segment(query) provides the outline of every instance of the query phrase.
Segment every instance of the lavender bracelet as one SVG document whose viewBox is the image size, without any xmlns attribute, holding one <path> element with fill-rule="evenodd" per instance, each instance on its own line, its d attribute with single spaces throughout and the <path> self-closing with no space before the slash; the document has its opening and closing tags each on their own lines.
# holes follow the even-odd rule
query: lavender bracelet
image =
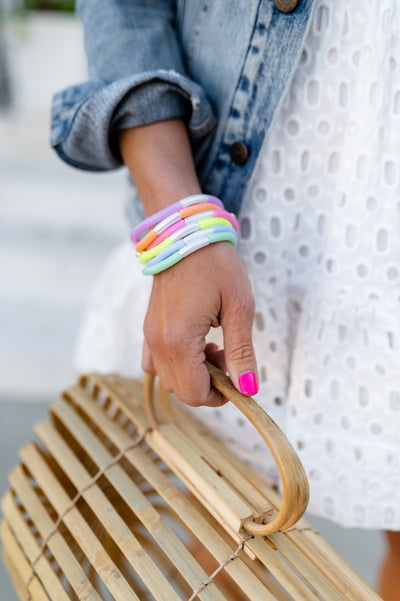
<svg viewBox="0 0 400 601">
<path fill-rule="evenodd" d="M 145 219 L 136 226 L 133 229 L 130 236 L 131 240 L 136 244 L 140 238 L 141 234 L 178 210 L 194 204 L 198 204 L 208 202 L 212 202 L 223 208 L 222 202 L 217 198 L 213 196 L 204 194 L 197 194 L 195 195 L 189 196 L 167 207 Z"/>
</svg>

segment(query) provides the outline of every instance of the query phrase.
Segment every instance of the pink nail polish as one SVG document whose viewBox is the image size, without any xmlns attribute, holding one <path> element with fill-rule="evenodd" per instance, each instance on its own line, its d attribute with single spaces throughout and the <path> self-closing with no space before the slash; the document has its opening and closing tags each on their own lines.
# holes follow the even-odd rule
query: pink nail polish
<svg viewBox="0 0 400 601">
<path fill-rule="evenodd" d="M 258 386 L 256 377 L 253 372 L 247 372 L 239 377 L 239 386 L 242 393 L 246 395 L 252 395 L 258 393 Z"/>
</svg>

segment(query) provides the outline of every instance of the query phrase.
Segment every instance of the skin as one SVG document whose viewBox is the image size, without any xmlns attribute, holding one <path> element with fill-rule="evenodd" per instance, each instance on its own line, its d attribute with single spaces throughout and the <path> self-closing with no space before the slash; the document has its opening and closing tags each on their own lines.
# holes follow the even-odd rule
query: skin
<svg viewBox="0 0 400 601">
<path fill-rule="evenodd" d="M 153 277 L 152 291 L 144 326 L 145 338 L 142 363 L 144 371 L 158 375 L 165 389 L 174 392 L 181 401 L 192 406 L 220 406 L 226 402 L 216 390 L 211 388 L 209 375 L 202 361 L 206 358 L 228 372 L 235 386 L 239 389 L 239 376 L 248 372 L 257 373 L 257 366 L 252 343 L 252 328 L 254 316 L 254 299 L 246 272 L 236 251 L 227 243 L 218 243 L 198 250 L 171 268 Z M 119 140 L 121 154 L 137 187 L 146 217 L 187 196 L 201 192 L 193 160 L 186 126 L 182 120 L 171 120 L 122 131 Z M 400 597 L 400 532 L 387 532 L 388 551 L 381 568 L 379 590 L 384 601 L 398 601 Z M 222 326 L 224 338 L 224 350 L 220 352 L 214 344 L 206 345 L 205 338 L 210 328 Z"/>
<path fill-rule="evenodd" d="M 386 532 L 387 546 L 387 553 L 382 563 L 380 570 L 378 592 L 384 601 L 399 601 L 400 597 L 400 532 L 392 532 Z"/>
</svg>

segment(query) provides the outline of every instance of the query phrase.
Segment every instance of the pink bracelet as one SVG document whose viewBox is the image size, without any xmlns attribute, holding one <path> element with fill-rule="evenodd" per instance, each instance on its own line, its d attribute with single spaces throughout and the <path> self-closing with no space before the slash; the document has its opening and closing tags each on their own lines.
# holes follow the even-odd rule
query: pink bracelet
<svg viewBox="0 0 400 601">
<path fill-rule="evenodd" d="M 151 249 L 161 243 L 165 239 L 182 228 L 195 222 L 196 223 L 202 219 L 216 217 L 223 217 L 229 221 L 237 233 L 239 229 L 236 218 L 233 214 L 223 210 L 209 210 L 207 211 L 201 212 L 176 222 L 168 227 L 159 234 L 157 236 L 151 243 L 146 246 L 147 249 Z"/>
<path fill-rule="evenodd" d="M 136 226 L 133 229 L 130 236 L 132 241 L 136 244 L 140 239 L 141 236 L 144 232 L 180 209 L 184 208 L 191 205 L 207 202 L 213 202 L 223 208 L 222 202 L 217 198 L 213 196 L 204 194 L 198 194 L 189 196 L 173 204 L 145 219 Z"/>
</svg>

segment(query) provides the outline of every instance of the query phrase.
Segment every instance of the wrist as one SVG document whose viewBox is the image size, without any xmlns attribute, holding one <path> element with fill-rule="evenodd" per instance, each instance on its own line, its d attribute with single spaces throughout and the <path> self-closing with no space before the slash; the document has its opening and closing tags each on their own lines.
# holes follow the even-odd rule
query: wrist
<svg viewBox="0 0 400 601">
<path fill-rule="evenodd" d="M 224 209 L 221 200 L 213 196 L 201 194 L 186 197 L 154 214 L 146 218 L 131 231 L 131 239 L 136 247 L 137 254 L 144 265 L 143 273 L 147 275 L 154 275 L 170 268 L 191 254 L 204 247 L 219 242 L 229 242 L 235 249 L 238 238 L 238 224 L 235 216 Z"/>
<path fill-rule="evenodd" d="M 129 170 L 138 191 L 146 217 L 153 214 L 185 197 L 201 192 L 193 161 L 189 139 L 185 124 L 180 120 L 171 120 L 125 130 L 120 133 L 119 141 L 121 154 Z"/>
</svg>

